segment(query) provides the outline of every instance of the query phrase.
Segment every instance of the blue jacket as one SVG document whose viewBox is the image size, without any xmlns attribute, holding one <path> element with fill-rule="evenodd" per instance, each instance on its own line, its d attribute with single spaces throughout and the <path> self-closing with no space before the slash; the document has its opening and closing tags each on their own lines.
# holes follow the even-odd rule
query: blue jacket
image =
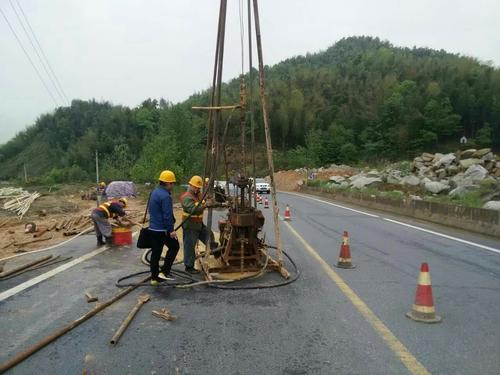
<svg viewBox="0 0 500 375">
<path fill-rule="evenodd" d="M 150 223 L 149 228 L 150 230 L 172 232 L 174 229 L 174 223 L 175 221 L 173 213 L 173 206 L 170 192 L 160 185 L 153 190 L 151 195 L 148 208 L 150 215 Z"/>
</svg>

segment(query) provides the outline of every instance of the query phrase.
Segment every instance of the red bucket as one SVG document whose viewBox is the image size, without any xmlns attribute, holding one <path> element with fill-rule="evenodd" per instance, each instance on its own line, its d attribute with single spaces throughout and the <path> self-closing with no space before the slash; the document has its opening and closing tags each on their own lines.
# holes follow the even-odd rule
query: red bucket
<svg viewBox="0 0 500 375">
<path fill-rule="evenodd" d="M 113 245 L 118 246 L 131 245 L 132 243 L 132 232 L 131 228 L 127 228 L 113 227 L 112 231 L 112 235 Z"/>
</svg>

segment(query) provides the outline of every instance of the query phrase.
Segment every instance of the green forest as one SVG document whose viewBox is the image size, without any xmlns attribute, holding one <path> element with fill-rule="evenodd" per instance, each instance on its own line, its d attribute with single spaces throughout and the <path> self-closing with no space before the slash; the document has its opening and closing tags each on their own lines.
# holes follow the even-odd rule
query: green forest
<svg viewBox="0 0 500 375">
<path fill-rule="evenodd" d="M 276 169 L 313 167 L 334 163 L 359 164 L 410 159 L 422 151 L 441 152 L 454 151 L 460 147 L 459 140 L 464 135 L 468 140 L 467 147 L 492 147 L 500 150 L 500 69 L 476 59 L 425 48 L 399 48 L 373 37 L 349 37 L 341 40 L 322 52 L 290 58 L 273 66 L 266 66 L 266 87 Z M 106 180 L 131 179 L 138 181 L 151 181 L 165 168 L 173 169 L 182 180 L 193 173 L 202 173 L 207 127 L 207 113 L 191 110 L 192 105 L 209 105 L 210 90 L 205 90 L 193 95 L 184 102 L 173 104 L 161 99 L 147 99 L 136 108 L 89 100 L 73 100 L 70 107 L 58 107 L 53 113 L 43 114 L 30 126 L 0 147 L 0 179 L 21 179 L 24 164 L 31 179 L 45 183 L 56 183 L 70 181 L 91 181 L 95 175 L 95 151 L 99 152 L 101 177 Z M 257 72 L 253 71 L 254 82 L 249 83 L 249 76 L 237 77 L 222 86 L 222 104 L 238 104 L 240 79 L 244 78 L 247 87 L 252 84 L 255 95 L 251 100 L 255 109 L 256 138 L 261 150 L 264 140 L 262 116 L 259 106 Z M 234 115 L 229 126 L 231 143 L 237 144 L 239 115 Z M 268 173 L 262 162 L 259 169 L 261 175 Z M 224 112 L 224 122 L 229 114 Z"/>
</svg>

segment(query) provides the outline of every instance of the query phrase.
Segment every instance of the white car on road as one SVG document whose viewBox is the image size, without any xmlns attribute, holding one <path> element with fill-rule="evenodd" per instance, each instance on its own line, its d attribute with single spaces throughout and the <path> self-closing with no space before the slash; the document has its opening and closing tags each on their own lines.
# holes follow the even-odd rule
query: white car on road
<svg viewBox="0 0 500 375">
<path fill-rule="evenodd" d="M 270 194 L 271 189 L 270 185 L 265 179 L 261 178 L 257 178 L 256 181 L 256 189 L 257 193 L 263 193 Z"/>
</svg>

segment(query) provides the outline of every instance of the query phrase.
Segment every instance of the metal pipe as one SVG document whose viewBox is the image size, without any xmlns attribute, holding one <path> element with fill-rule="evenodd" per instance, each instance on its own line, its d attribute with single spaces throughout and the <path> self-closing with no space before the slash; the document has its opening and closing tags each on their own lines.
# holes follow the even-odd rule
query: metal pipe
<svg viewBox="0 0 500 375">
<path fill-rule="evenodd" d="M 150 300 L 150 295 L 145 294 L 147 295 L 140 295 L 136 304 L 122 323 L 112 338 L 110 342 L 113 345 L 117 344 L 122 335 L 125 331 L 131 322 L 142 306 L 144 304 Z"/>
<path fill-rule="evenodd" d="M 9 276 L 18 272 L 26 269 L 33 266 L 46 261 L 52 258 L 53 256 L 54 255 L 49 255 L 44 257 L 30 262 L 2 273 L 0 274 L 0 278 L 8 277 Z"/>
<path fill-rule="evenodd" d="M 271 192 L 273 203 L 273 213 L 275 237 L 277 244 L 278 263 L 281 268 L 283 261 L 283 249 L 280 232 L 276 191 L 274 179 L 274 166 L 272 154 L 272 147 L 269 122 L 269 117 L 265 93 L 265 78 L 262 49 L 260 25 L 259 17 L 258 4 L 257 0 L 253 0 L 257 49 L 259 64 L 259 77 L 260 95 L 262 110 L 265 134 L 267 152 L 267 156 L 269 168 L 271 185 Z"/>
<path fill-rule="evenodd" d="M 71 322 L 54 333 L 37 342 L 36 344 L 25 351 L 18 354 L 11 359 L 5 362 L 0 365 L 0 374 L 1 374 L 20 363 L 39 350 L 57 339 L 81 324 L 101 311 L 126 295 L 135 289 L 141 284 L 146 282 L 150 279 L 150 275 L 136 285 L 128 287 L 117 294 L 109 300 L 97 306 L 79 318 Z"/>
</svg>

